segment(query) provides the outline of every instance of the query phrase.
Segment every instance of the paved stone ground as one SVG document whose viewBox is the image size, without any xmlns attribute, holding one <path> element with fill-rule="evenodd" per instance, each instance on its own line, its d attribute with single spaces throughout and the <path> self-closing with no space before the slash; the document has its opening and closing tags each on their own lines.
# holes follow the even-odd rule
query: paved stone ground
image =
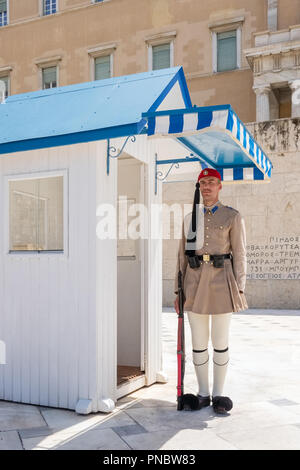
<svg viewBox="0 0 300 470">
<path fill-rule="evenodd" d="M 164 370 L 170 379 L 167 384 L 156 384 L 139 390 L 119 400 L 113 413 L 108 415 L 100 413 L 81 417 L 72 411 L 0 401 L 0 449 L 98 449 L 113 450 L 148 449 L 180 450 L 193 449 L 275 449 L 279 450 L 300 449 L 300 311 L 264 310 L 249 310 L 241 314 L 234 314 L 231 326 L 230 363 L 224 393 L 232 398 L 235 406 L 227 416 L 216 416 L 211 407 L 193 412 L 176 410 L 177 357 L 176 350 L 177 316 L 172 309 L 165 309 L 162 315 L 163 333 Z M 197 393 L 196 378 L 192 362 L 190 329 L 186 315 L 185 323 L 187 362 L 186 361 L 185 392 Z"/>
</svg>

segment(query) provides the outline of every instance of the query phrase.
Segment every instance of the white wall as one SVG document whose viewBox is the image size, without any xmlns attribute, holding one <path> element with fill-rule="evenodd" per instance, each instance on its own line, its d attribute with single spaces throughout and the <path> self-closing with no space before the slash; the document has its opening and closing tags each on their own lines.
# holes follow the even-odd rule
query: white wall
<svg viewBox="0 0 300 470">
<path fill-rule="evenodd" d="M 96 243 L 96 203 L 103 198 L 109 200 L 114 190 L 113 175 L 106 179 L 96 190 L 97 172 L 102 175 L 106 173 L 105 144 L 94 142 L 0 156 L 0 220 L 3 221 L 8 196 L 4 192 L 4 175 L 63 169 L 67 169 L 69 177 L 69 252 L 67 256 L 63 254 L 6 254 L 4 244 L 6 227 L 1 222 L 0 237 L 0 337 L 6 344 L 6 365 L 0 365 L 0 398 L 14 401 L 74 409 L 79 398 L 92 398 L 95 410 L 97 406 L 97 386 L 100 394 L 105 392 L 104 382 L 110 388 L 115 382 L 111 376 L 108 384 L 100 377 L 101 387 L 97 382 L 97 360 L 102 361 L 109 340 L 103 332 L 109 307 L 115 308 L 113 296 L 109 295 L 114 284 L 113 273 L 106 277 L 102 269 L 108 262 L 108 250 L 104 243 Z M 97 309 L 101 309 L 101 325 L 97 325 L 96 316 Z M 102 335 L 102 343 L 97 347 L 97 334 Z M 96 261 L 102 267 L 96 270 Z M 107 296 L 101 296 L 101 292 L 106 292 Z M 111 241 L 109 248 L 113 250 Z"/>
</svg>

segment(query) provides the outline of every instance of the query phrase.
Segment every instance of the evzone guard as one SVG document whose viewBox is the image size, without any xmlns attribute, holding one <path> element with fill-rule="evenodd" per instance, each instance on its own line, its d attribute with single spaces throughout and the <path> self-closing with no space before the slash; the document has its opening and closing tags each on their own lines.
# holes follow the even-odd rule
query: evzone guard
<svg viewBox="0 0 300 470">
<path fill-rule="evenodd" d="M 185 239 L 184 221 L 182 227 L 182 237 L 179 245 L 175 278 L 174 293 L 178 294 L 178 273 L 180 268 L 182 273 L 184 299 L 184 309 L 187 313 L 192 335 L 193 361 L 198 383 L 198 392 L 197 397 L 199 401 L 198 409 L 212 404 L 216 413 L 225 413 L 231 410 L 233 404 L 230 398 L 222 395 L 229 361 L 229 330 L 232 313 L 241 311 L 249 308 L 244 294 L 246 279 L 247 262 L 246 257 L 246 233 L 244 219 L 238 211 L 221 203 L 219 199 L 219 193 L 222 188 L 221 175 L 216 169 L 206 168 L 199 174 L 195 192 L 192 216 L 195 222 L 196 211 L 199 210 L 200 191 L 203 198 L 204 226 L 204 240 L 202 248 L 193 250 L 187 249 L 187 242 L 194 242 L 197 237 Z M 210 336 L 213 348 L 213 388 L 211 393 L 209 387 L 209 362 L 208 345 Z M 178 295 L 174 303 L 177 314 L 179 312 Z M 193 222 L 193 232 L 197 232 Z M 211 335 L 210 332 L 210 318 L 211 320 Z"/>
</svg>

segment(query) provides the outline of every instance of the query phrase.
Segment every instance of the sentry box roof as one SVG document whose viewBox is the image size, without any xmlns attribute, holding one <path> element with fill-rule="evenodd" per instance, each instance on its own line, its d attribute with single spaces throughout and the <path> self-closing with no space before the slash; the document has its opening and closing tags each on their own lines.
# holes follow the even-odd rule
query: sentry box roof
<svg viewBox="0 0 300 470">
<path fill-rule="evenodd" d="M 147 133 L 149 137 L 157 137 L 170 139 L 169 154 L 164 153 L 164 157 L 156 159 L 156 165 L 170 165 L 182 168 L 177 173 L 187 172 L 186 166 L 195 173 L 206 167 L 216 168 L 221 174 L 224 182 L 269 182 L 271 175 L 272 163 L 238 117 L 230 105 L 223 105 L 204 107 L 192 107 L 182 67 L 175 67 L 166 69 L 118 77 L 10 96 L 0 106 L 0 154 L 120 137 Z M 160 106 L 164 101 L 164 109 L 168 101 L 168 96 L 174 90 L 181 95 L 181 109 L 161 110 Z M 177 158 L 176 154 L 181 156 L 185 153 L 189 153 L 182 158 Z M 178 144 L 181 150 L 177 152 Z"/>
</svg>

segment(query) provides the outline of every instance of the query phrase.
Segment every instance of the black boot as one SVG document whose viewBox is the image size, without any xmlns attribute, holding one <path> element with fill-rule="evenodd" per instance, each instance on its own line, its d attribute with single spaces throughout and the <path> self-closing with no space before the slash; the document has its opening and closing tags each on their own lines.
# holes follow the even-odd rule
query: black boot
<svg viewBox="0 0 300 470">
<path fill-rule="evenodd" d="M 199 402 L 198 409 L 200 409 L 204 407 L 210 406 L 211 400 L 210 396 L 202 397 L 201 395 L 197 394 L 197 395 Z"/>
<path fill-rule="evenodd" d="M 233 405 L 233 404 L 230 398 L 229 397 L 217 396 L 212 398 L 213 408 L 216 413 L 221 414 L 225 414 L 232 409 Z"/>
</svg>

